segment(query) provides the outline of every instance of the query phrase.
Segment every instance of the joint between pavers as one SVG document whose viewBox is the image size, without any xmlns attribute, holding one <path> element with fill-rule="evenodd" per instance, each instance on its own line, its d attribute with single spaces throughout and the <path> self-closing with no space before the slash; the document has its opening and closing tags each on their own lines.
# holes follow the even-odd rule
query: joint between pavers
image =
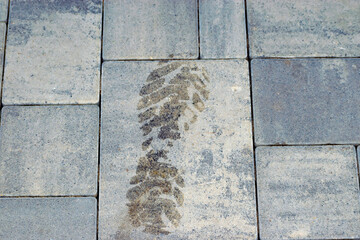
<svg viewBox="0 0 360 240">
<path fill-rule="evenodd" d="M 96 219 L 96 239 L 99 239 L 99 208 L 100 180 L 100 160 L 101 162 L 100 155 L 101 134 L 101 93 L 102 75 L 102 71 L 103 67 L 102 66 L 104 61 L 103 56 L 103 39 L 104 33 L 103 35 L 104 29 L 104 0 L 102 0 L 102 8 L 101 29 L 101 34 L 100 41 L 101 39 L 100 56 L 100 68 L 99 89 L 99 98 L 98 96 L 99 102 L 98 104 L 99 108 L 99 121 L 98 148 L 98 162 L 97 183 L 97 194 L 96 198 L 97 198 Z"/>
<path fill-rule="evenodd" d="M 80 103 L 82 104 L 76 103 L 70 103 L 68 104 L 6 104 L 1 106 L 6 107 L 12 107 L 29 106 L 33 107 L 36 106 L 99 106 L 99 103 Z"/>
<path fill-rule="evenodd" d="M 230 60 L 228 61 L 235 60 L 249 60 L 246 58 L 209 58 L 191 59 L 185 59 L 181 58 L 183 59 L 125 59 L 109 60 L 103 59 L 102 63 L 109 62 L 136 62 L 140 61 L 145 62 L 151 62 L 164 61 L 168 62 L 169 61 L 207 61 L 223 61 Z"/>
<path fill-rule="evenodd" d="M 4 22 L 6 26 L 5 33 L 4 42 L 3 57 L 2 62 L 3 60 L 2 69 L 2 73 L 0 83 L 0 112 L 3 106 L 2 102 L 3 94 L 4 75 L 5 69 L 6 45 L 7 41 L 8 29 L 8 25 L 10 13 L 10 0 L 8 0 L 8 2 L 7 17 L 5 22 L 2 21 L 3 24 Z M 0 115 L 0 125 L 1 123 L 1 113 Z"/>
<path fill-rule="evenodd" d="M 300 147 L 317 146 L 347 146 L 351 145 L 356 146 L 360 144 L 358 143 L 327 143 L 311 144 L 307 144 L 301 143 L 303 144 L 257 144 L 255 145 L 256 149 L 258 147 Z"/>
<path fill-rule="evenodd" d="M 201 52 L 200 37 L 200 0 L 197 0 L 197 25 L 198 23 L 197 27 L 198 41 L 198 59 L 201 59 Z"/>
<path fill-rule="evenodd" d="M 252 88 L 251 69 L 250 48 L 249 42 L 248 27 L 247 8 L 247 4 L 246 0 L 244 0 L 245 21 L 246 39 L 247 51 L 247 55 L 246 60 L 248 61 L 248 65 L 249 73 L 248 71 L 249 79 L 249 83 L 250 97 L 251 105 L 250 103 L 251 109 L 251 124 L 252 124 L 251 128 L 252 132 L 253 154 L 254 176 L 255 194 L 256 205 L 257 233 L 257 239 L 260 240 L 260 226 L 259 217 L 258 196 L 257 178 L 256 163 L 256 157 L 255 150 L 256 146 L 255 143 L 254 118 L 253 103 Z"/>
<path fill-rule="evenodd" d="M 356 160 L 357 172 L 359 187 L 360 190 L 360 171 L 359 160 L 358 147 L 360 146 L 354 146 L 355 148 Z"/>
<path fill-rule="evenodd" d="M 248 56 L 250 60 L 261 59 L 274 59 L 272 60 L 281 59 L 356 59 L 360 58 L 360 56 L 353 56 L 349 57 L 343 56 L 309 56 L 303 57 L 305 56 L 300 57 L 296 56 L 290 57 L 292 56 L 279 56 L 255 57 L 251 57 L 250 55 Z"/>
<path fill-rule="evenodd" d="M 29 195 L 31 196 L 0 196 L 0 199 L 13 199 L 30 198 L 87 198 L 91 197 L 95 198 L 98 196 L 92 195 L 51 195 L 37 196 L 33 196 Z"/>
</svg>

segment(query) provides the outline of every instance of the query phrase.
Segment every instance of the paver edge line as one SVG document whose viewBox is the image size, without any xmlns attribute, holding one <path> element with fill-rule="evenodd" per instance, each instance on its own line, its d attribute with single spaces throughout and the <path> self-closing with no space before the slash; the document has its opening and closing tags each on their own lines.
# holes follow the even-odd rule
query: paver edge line
<svg viewBox="0 0 360 240">
<path fill-rule="evenodd" d="M 280 59 L 278 60 L 285 59 L 353 59 L 360 58 L 360 54 L 359 56 L 348 56 L 350 57 L 342 56 L 300 56 L 283 56 L 265 57 L 248 57 L 253 60 L 258 59 Z"/>
<path fill-rule="evenodd" d="M 102 83 L 103 71 L 103 51 L 104 21 L 104 10 L 105 0 L 102 0 L 102 8 L 101 27 L 101 31 L 100 42 L 101 40 L 100 49 L 100 62 L 99 71 L 100 75 L 99 80 L 99 92 L 98 99 L 99 115 L 99 119 L 98 124 L 99 122 L 98 129 L 98 157 L 97 188 L 97 192 L 96 197 L 97 201 L 96 210 L 96 240 L 100 239 L 99 238 L 99 203 L 100 197 L 99 199 L 100 187 L 100 165 L 101 157 L 100 159 L 101 153 L 100 155 L 101 137 L 101 93 L 102 87 L 101 89 Z"/>
<path fill-rule="evenodd" d="M 144 61 L 166 61 L 197 61 L 201 60 L 208 61 L 218 61 L 237 60 L 248 60 L 248 57 L 244 58 L 190 58 L 170 58 L 172 59 L 166 58 L 160 59 L 103 59 L 103 63 L 106 62 L 127 62 Z"/>
<path fill-rule="evenodd" d="M 200 37 L 200 0 L 197 0 L 197 26 L 198 42 L 198 55 L 197 59 L 201 59 L 201 52 Z"/>
<path fill-rule="evenodd" d="M 97 103 L 80 103 L 82 104 L 77 103 L 73 103 L 63 104 L 64 103 L 58 104 L 50 104 L 46 103 L 48 104 L 4 104 L 1 106 L 6 107 L 13 107 L 26 106 L 30 107 L 41 106 L 55 106 L 53 107 L 60 106 L 99 106 L 99 104 Z"/>
<path fill-rule="evenodd" d="M 357 172 L 359 187 L 360 189 L 360 161 L 358 151 L 360 151 L 360 146 L 358 145 L 354 145 L 355 149 L 356 159 Z M 360 191 L 359 194 L 360 196 Z"/>
<path fill-rule="evenodd" d="M 3 58 L 2 73 L 0 81 L 0 110 L 1 110 L 3 105 L 2 103 L 3 91 L 4 77 L 5 67 L 6 45 L 7 41 L 8 27 L 10 12 L 10 0 L 8 0 L 7 11 L 7 17 L 6 22 L 2 22 L 5 23 L 5 34 L 4 41 Z M 1 113 L 0 115 L 0 125 L 1 123 Z"/>
<path fill-rule="evenodd" d="M 3 199 L 16 199 L 33 198 L 96 198 L 96 196 L 94 195 L 46 195 L 42 196 L 38 195 L 30 196 L 32 195 L 26 195 L 22 196 L 0 196 L 0 200 Z"/>
<path fill-rule="evenodd" d="M 255 195 L 256 217 L 257 235 L 257 239 L 260 240 L 260 226 L 259 217 L 258 196 L 257 179 L 256 158 L 256 152 L 255 154 L 256 148 L 255 142 L 254 127 L 254 115 L 253 106 L 252 85 L 252 78 L 250 52 L 249 38 L 248 23 L 247 4 L 247 0 L 244 0 L 244 5 L 245 25 L 246 45 L 246 49 L 247 57 L 246 59 L 248 63 L 248 70 L 249 88 L 249 92 L 251 104 L 250 103 L 251 109 L 251 121 L 252 127 L 251 125 L 252 137 L 253 159 L 253 165 L 254 169 L 253 173 L 254 175 L 254 185 L 255 189 L 254 193 Z"/>
<path fill-rule="evenodd" d="M 281 143 L 277 144 L 257 144 L 256 147 L 294 147 L 299 146 L 297 147 L 315 146 L 355 146 L 359 145 L 359 143 L 351 142 L 349 143 L 312 143 L 306 144 L 302 143 L 296 144 L 285 144 Z"/>
</svg>

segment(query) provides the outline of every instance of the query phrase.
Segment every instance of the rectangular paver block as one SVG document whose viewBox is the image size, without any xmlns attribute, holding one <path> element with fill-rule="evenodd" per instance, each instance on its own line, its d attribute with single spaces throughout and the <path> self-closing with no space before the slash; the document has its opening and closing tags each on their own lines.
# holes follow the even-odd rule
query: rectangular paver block
<svg viewBox="0 0 360 240">
<path fill-rule="evenodd" d="M 336 57 L 360 57 L 360 16 L 360 1 L 356 0 L 303 0 L 299 1 L 295 0 L 247 0 L 250 52 L 250 57 L 321 57 L 331 56 Z"/>
<path fill-rule="evenodd" d="M 96 212 L 97 204 L 95 198 L 16 198 L 10 199 L 4 198 L 0 200 L 0 239 L 7 240 L 50 240 L 48 239 L 56 240 L 71 239 L 73 240 L 82 239 L 96 240 Z"/>
<path fill-rule="evenodd" d="M 101 153 L 99 233 L 100 239 L 222 239 L 257 239 L 251 122 L 248 66 L 246 61 L 200 61 L 150 62 L 119 62 L 105 63 L 103 67 L 101 129 Z"/>
<path fill-rule="evenodd" d="M 65 106 L 53 107 L 45 106 L 19 107 L 3 107 L 1 117 L 0 140 L 0 196 L 47 196 L 70 195 L 95 195 L 97 191 L 98 155 L 99 113 L 98 106 Z"/>
<path fill-rule="evenodd" d="M 220 0 L 214 0 L 210 1 L 206 0 L 200 0 L 199 3 L 200 37 L 200 54 L 202 58 L 246 58 L 247 56 L 246 27 L 244 1 L 242 0 L 230 0 L 226 1 Z"/>
<path fill-rule="evenodd" d="M 194 59 L 198 57 L 198 35 L 197 0 L 191 0 L 176 1 L 170 0 L 155 0 L 151 1 L 145 0 L 140 0 L 136 1 L 130 0 L 112 0 L 108 1 L 104 1 L 104 26 L 103 49 L 103 58 L 107 60 L 116 59 L 162 59 L 185 58 Z"/>
<path fill-rule="evenodd" d="M 360 107 L 359 103 L 360 95 L 360 59 L 294 59 L 282 60 L 266 59 L 266 60 L 252 60 L 252 82 L 255 134 L 255 142 L 260 145 L 273 144 L 325 144 L 329 143 L 348 144 L 360 143 Z"/>
<path fill-rule="evenodd" d="M 260 147 L 256 148 L 258 202 L 261 239 L 360 239 L 360 215 L 359 182 L 357 171 L 355 148 L 351 146 L 311 146 L 303 147 L 298 146 L 294 147 Z"/>
<path fill-rule="evenodd" d="M 3 99 L 4 105 L 25 104 L 78 104 L 97 103 L 99 98 L 100 64 L 102 0 L 78 0 L 74 1 L 62 0 L 49 1 L 41 0 L 11 0 L 10 15 L 6 53 Z"/>
</svg>

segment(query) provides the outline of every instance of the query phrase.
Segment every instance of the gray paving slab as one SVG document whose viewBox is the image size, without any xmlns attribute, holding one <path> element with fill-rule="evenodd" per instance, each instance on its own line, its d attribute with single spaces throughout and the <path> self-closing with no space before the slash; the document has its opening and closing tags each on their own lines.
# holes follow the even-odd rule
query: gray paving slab
<svg viewBox="0 0 360 240">
<path fill-rule="evenodd" d="M 248 25 L 250 49 L 250 55 L 252 58 L 261 57 L 359 57 L 360 55 L 360 18 L 360 1 L 356 0 L 319 0 L 315 1 L 311 0 L 284 0 L 280 1 L 274 0 L 248 0 L 247 5 Z"/>
<path fill-rule="evenodd" d="M 4 240 L 57 240 L 70 239 L 74 240 L 79 239 L 96 239 L 96 217 L 97 203 L 95 198 L 10 198 L 8 199 L 4 198 L 0 200 L 0 238 Z"/>
<path fill-rule="evenodd" d="M 33 106 L 29 107 L 3 107 L 1 117 L 0 140 L 0 196 L 48 196 L 71 195 L 96 195 L 97 190 L 98 158 L 99 111 L 97 106 Z"/>
<path fill-rule="evenodd" d="M 262 239 L 360 239 L 360 214 L 359 183 L 357 171 L 355 150 L 354 146 L 343 146 L 271 147 L 256 147 L 257 180 L 260 235 Z"/>
<path fill-rule="evenodd" d="M 81 0 L 77 1 L 59 0 L 52 1 L 40 0 L 11 0 L 10 16 L 7 40 L 3 98 L 4 105 L 23 104 L 80 104 L 97 103 L 99 99 L 100 65 L 102 0 Z"/>
<path fill-rule="evenodd" d="M 116 59 L 194 59 L 198 58 L 198 35 L 197 0 L 192 0 L 175 1 L 171 0 L 155 0 L 151 1 L 143 0 L 134 1 L 130 0 L 104 1 L 104 17 L 103 58 L 107 60 Z"/>
<path fill-rule="evenodd" d="M 0 20 L 1 22 L 5 22 L 7 21 L 8 9 L 8 4 L 9 0 L 0 0 Z"/>
<path fill-rule="evenodd" d="M 245 16 L 244 0 L 229 0 L 225 1 L 221 0 L 215 0 L 211 1 L 205 0 L 200 0 L 199 5 L 200 40 L 200 54 L 201 58 L 247 58 L 247 52 L 246 27 Z"/>
<path fill-rule="evenodd" d="M 103 66 L 101 130 L 101 151 L 99 233 L 101 239 L 257 239 L 251 122 L 248 66 L 246 61 L 223 61 L 133 62 L 106 62 Z"/>
<path fill-rule="evenodd" d="M 360 106 L 358 102 L 360 98 L 360 59 L 290 59 L 286 60 L 264 59 L 257 59 L 252 61 L 252 85 L 255 133 L 255 141 L 257 145 L 280 144 L 360 144 Z"/>
</svg>

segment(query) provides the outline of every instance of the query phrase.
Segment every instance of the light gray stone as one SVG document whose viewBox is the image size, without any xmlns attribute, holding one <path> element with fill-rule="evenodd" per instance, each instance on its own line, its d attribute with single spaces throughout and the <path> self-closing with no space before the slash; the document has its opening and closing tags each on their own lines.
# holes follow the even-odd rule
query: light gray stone
<svg viewBox="0 0 360 240">
<path fill-rule="evenodd" d="M 48 196 L 71 195 L 96 195 L 97 190 L 98 156 L 99 113 L 98 106 L 68 106 L 50 107 L 44 106 L 34 107 L 3 107 L 1 117 L 0 142 L 0 196 Z"/>
<path fill-rule="evenodd" d="M 360 1 L 356 0 L 344 0 L 340 1 L 336 0 L 304 0 L 300 1 L 294 0 L 247 0 L 250 52 L 250 56 L 254 58 L 259 57 L 360 57 L 360 16 Z"/>
<path fill-rule="evenodd" d="M 5 22 L 7 21 L 8 9 L 8 4 L 9 0 L 0 0 L 0 20 L 1 22 Z"/>
<path fill-rule="evenodd" d="M 360 239 L 360 215 L 359 184 L 354 146 L 313 146 L 303 147 L 298 146 L 294 147 L 256 147 L 257 180 L 260 233 L 261 239 Z"/>
<path fill-rule="evenodd" d="M 247 50 L 246 29 L 244 0 L 214 0 L 210 1 L 206 0 L 200 0 L 199 3 L 200 37 L 200 52 L 201 58 L 247 58 Z"/>
<path fill-rule="evenodd" d="M 197 9 L 197 0 L 191 0 L 176 1 L 170 0 L 152 0 L 154 1 L 142 0 L 135 1 L 129 0 L 111 0 L 104 2 L 104 25 L 103 48 L 103 58 L 107 60 L 120 59 L 174 59 L 183 58 L 196 59 L 198 56 L 198 32 Z"/>
<path fill-rule="evenodd" d="M 277 60 L 271 59 L 261 60 L 252 60 L 252 83 L 255 135 L 255 141 L 257 145 L 279 144 L 360 144 L 360 107 L 358 103 L 360 98 L 360 59 L 307 59 Z"/>
<path fill-rule="evenodd" d="M 223 61 L 133 62 L 108 62 L 103 65 L 101 132 L 101 154 L 99 232 L 101 239 L 257 239 L 251 122 L 248 65 L 246 61 Z M 149 218 L 154 217 L 161 212 L 167 214 L 160 217 L 164 223 L 164 227 L 160 229 L 146 216 L 147 210 Z M 149 115 L 152 119 L 141 123 L 146 108 L 151 113 L 151 107 L 156 107 L 161 113 L 155 112 L 157 116 Z M 148 219 L 150 232 L 169 231 L 168 235 L 164 234 L 156 235 L 142 232 Z M 138 213 L 145 213 L 139 217 L 141 227 L 131 225 L 131 220 L 135 221 Z M 156 188 L 164 193 L 155 197 L 155 204 L 151 199 L 150 192 L 156 195 Z M 150 136 L 154 138 L 146 149 L 146 141 Z M 135 184 L 136 180 L 135 176 L 143 180 L 143 184 Z M 135 196 L 144 189 L 146 193 L 139 198 Z M 152 150 L 159 153 L 145 157 Z M 178 100 L 185 105 L 175 102 L 179 95 L 183 100 Z M 152 100 L 147 101 L 151 91 L 156 92 L 151 95 Z M 152 130 L 148 135 L 144 135 L 152 125 Z M 153 175 L 142 178 L 144 172 Z M 134 209 L 129 209 L 128 204 L 135 204 Z M 165 85 L 161 85 L 161 78 L 165 79 Z M 169 151 L 161 154 L 161 150 Z M 156 99 L 161 100 L 156 105 Z M 135 207 L 138 199 L 139 206 Z M 131 178 L 134 184 L 130 184 Z"/>
<path fill-rule="evenodd" d="M 37 0 L 11 0 L 9 27 L 7 41 L 5 69 L 3 97 L 3 104 L 7 105 L 20 104 L 80 104 L 95 103 L 99 102 L 100 60 L 101 38 L 102 0 L 79 0 L 73 1 L 57 0 L 53 1 Z"/>
<path fill-rule="evenodd" d="M 96 239 L 96 226 L 97 206 L 95 198 L 18 198 L 8 199 L 4 198 L 0 200 L 0 238 L 4 240 L 21 240 L 25 239 L 30 240 L 57 240 L 70 239 L 74 240 L 79 239 Z"/>
</svg>

